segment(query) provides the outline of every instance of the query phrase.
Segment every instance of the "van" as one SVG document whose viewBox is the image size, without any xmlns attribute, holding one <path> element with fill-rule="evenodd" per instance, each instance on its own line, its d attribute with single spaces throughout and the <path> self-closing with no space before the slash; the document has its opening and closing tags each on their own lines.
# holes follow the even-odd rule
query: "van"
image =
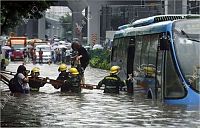
<svg viewBox="0 0 200 128">
<path fill-rule="evenodd" d="M 51 61 L 52 56 L 51 55 L 51 46 L 49 45 L 38 45 L 34 48 L 36 49 L 36 53 L 37 59 L 36 57 L 36 62 L 39 62 L 39 54 L 40 48 L 43 52 L 43 63 L 47 63 Z"/>
</svg>

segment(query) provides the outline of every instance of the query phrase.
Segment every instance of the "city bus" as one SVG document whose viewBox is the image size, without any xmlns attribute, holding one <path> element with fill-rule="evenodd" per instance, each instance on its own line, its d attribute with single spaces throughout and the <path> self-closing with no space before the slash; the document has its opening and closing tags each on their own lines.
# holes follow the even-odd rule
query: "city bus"
<svg viewBox="0 0 200 128">
<path fill-rule="evenodd" d="M 130 24 L 124 25 L 119 27 L 119 30 L 115 33 L 112 46 L 111 57 L 111 64 L 120 66 L 121 68 L 119 75 L 122 79 L 128 79 L 129 74 L 133 76 L 134 86 L 138 86 L 142 87 L 147 91 L 143 91 L 143 92 L 147 98 L 160 99 L 164 102 L 170 104 L 187 104 L 200 105 L 200 15 L 159 15 L 137 20 Z"/>
</svg>

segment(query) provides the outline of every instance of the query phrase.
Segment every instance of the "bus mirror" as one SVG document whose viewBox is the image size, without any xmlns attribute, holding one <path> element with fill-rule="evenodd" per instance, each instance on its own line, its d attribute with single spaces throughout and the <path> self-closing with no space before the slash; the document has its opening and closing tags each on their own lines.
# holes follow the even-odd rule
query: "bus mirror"
<svg viewBox="0 0 200 128">
<path fill-rule="evenodd" d="M 169 50 L 169 42 L 168 38 L 161 38 L 160 41 L 160 50 Z"/>
</svg>

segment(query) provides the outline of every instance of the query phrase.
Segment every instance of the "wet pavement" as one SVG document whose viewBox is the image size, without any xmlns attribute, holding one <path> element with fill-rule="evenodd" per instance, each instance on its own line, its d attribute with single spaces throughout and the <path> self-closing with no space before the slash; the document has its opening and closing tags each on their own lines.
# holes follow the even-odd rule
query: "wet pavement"
<svg viewBox="0 0 200 128">
<path fill-rule="evenodd" d="M 95 89 L 93 90 L 83 89 L 81 94 L 74 94 L 60 93 L 60 89 L 55 89 L 49 84 L 47 84 L 43 87 L 42 87 L 38 93 L 32 93 L 29 95 L 19 97 L 15 97 L 9 96 L 9 90 L 7 86 L 0 81 L 1 93 L 1 126 L 4 127 L 61 127 L 79 128 L 81 127 L 98 128 L 102 127 L 105 128 L 140 127 L 153 127 L 151 128 L 160 127 L 185 127 L 183 128 L 190 127 L 195 128 L 200 127 L 200 110 L 199 106 L 171 106 L 164 104 L 159 101 L 154 101 L 147 99 L 145 99 L 138 95 L 128 95 L 124 92 L 118 95 L 110 94 L 104 94 L 103 90 L 99 90 Z M 87 66 L 85 73 L 86 83 L 93 84 L 97 84 L 108 72 L 104 70 L 96 69 Z M 55 79 L 59 74 L 58 70 L 58 65 L 49 65 L 45 64 L 41 65 L 37 64 L 38 65 L 27 64 L 26 67 L 30 70 L 35 66 L 40 67 L 41 71 L 41 76 Z M 17 67 L 19 66 L 20 62 L 15 63 L 10 63 L 7 70 L 16 72 Z"/>
</svg>

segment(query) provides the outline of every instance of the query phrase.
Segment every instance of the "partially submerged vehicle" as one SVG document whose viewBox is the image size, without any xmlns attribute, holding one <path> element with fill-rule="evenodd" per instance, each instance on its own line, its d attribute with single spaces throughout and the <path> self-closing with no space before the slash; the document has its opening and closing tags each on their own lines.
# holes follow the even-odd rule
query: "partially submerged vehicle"
<svg viewBox="0 0 200 128">
<path fill-rule="evenodd" d="M 145 95 L 149 98 L 156 99 L 160 99 L 166 103 L 175 104 L 200 105 L 200 35 L 200 15 L 159 15 L 138 20 L 130 24 L 119 27 L 120 30 L 116 32 L 114 37 L 112 49 L 111 60 L 112 65 L 117 65 L 121 67 L 121 71 L 119 75 L 125 80 L 129 74 L 132 74 L 133 78 L 136 82 L 136 86 L 141 86 L 146 89 Z"/>
</svg>

